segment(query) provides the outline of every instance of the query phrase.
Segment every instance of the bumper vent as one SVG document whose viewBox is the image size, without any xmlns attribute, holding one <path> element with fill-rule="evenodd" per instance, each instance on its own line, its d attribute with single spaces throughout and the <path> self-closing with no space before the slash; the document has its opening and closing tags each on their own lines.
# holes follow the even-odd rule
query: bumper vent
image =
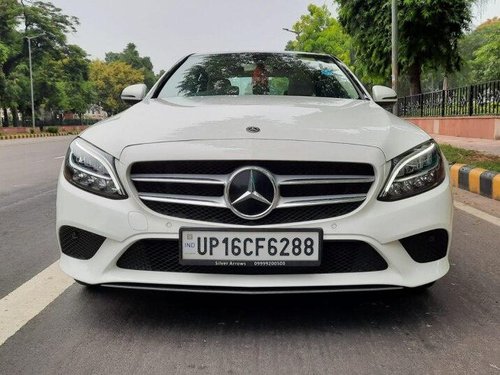
<svg viewBox="0 0 500 375">
<path fill-rule="evenodd" d="M 353 211 L 362 204 L 374 180 L 374 171 L 372 165 L 359 163 L 322 162 L 300 161 L 216 161 L 167 161 L 139 162 L 132 165 L 131 178 L 141 200 L 147 207 L 163 215 L 200 221 L 242 225 L 262 225 L 308 221 L 337 217 Z M 240 168 L 250 166 L 264 168 L 274 176 L 280 194 L 276 208 L 268 215 L 258 220 L 241 219 L 228 208 L 224 198 L 224 188 L 233 172 Z"/>
<path fill-rule="evenodd" d="M 435 261 L 445 257 L 447 252 L 448 240 L 448 234 L 446 230 L 442 229 L 438 229 L 425 232 L 402 239 L 400 241 L 405 249 L 413 260 L 419 263 L 423 263 Z"/>
<path fill-rule="evenodd" d="M 87 260 L 93 257 L 105 240 L 105 237 L 74 227 L 68 226 L 61 226 L 59 233 L 59 238 L 62 251 L 64 254 L 78 259 Z"/>
<path fill-rule="evenodd" d="M 118 259 L 117 266 L 125 269 L 150 271 L 194 273 L 237 274 L 311 274 L 380 271 L 387 268 L 387 263 L 371 246 L 364 242 L 358 241 L 324 241 L 323 246 L 322 261 L 320 267 L 228 267 L 206 266 L 187 266 L 179 264 L 179 240 L 147 239 L 135 243 Z"/>
</svg>

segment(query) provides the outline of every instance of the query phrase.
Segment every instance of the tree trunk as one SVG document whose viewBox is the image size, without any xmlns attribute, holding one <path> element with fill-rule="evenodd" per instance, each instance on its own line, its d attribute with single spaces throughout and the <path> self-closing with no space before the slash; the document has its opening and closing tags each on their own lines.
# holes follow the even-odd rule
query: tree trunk
<svg viewBox="0 0 500 375">
<path fill-rule="evenodd" d="M 442 90 L 448 90 L 449 83 L 448 82 L 448 75 L 445 75 L 443 79 L 443 83 Z"/>
<path fill-rule="evenodd" d="M 410 84 L 410 95 L 416 95 L 421 94 L 421 65 L 417 63 L 415 63 L 409 67 L 408 72 Z"/>
<path fill-rule="evenodd" d="M 8 127 L 9 125 L 9 119 L 7 109 L 6 107 L 3 107 L 4 121 L 3 125 L 4 127 Z"/>
<path fill-rule="evenodd" d="M 12 108 L 11 109 L 13 120 L 13 125 L 14 127 L 18 127 L 18 113 L 17 108 L 14 107 Z"/>
</svg>

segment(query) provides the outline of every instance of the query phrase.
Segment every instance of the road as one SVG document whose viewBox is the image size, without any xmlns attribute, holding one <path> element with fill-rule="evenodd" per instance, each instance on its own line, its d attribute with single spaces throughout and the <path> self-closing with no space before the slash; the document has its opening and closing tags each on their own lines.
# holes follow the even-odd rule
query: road
<svg viewBox="0 0 500 375">
<path fill-rule="evenodd" d="M 34 316 L 0 346 L 0 374 L 175 374 L 265 374 L 334 374 L 500 374 L 500 226 L 475 215 L 479 211 L 456 209 L 450 273 L 425 294 L 415 295 L 400 292 L 275 296 L 233 296 L 114 290 L 106 289 L 88 290 L 75 283 L 55 294 L 47 307 L 35 312 Z M 43 140 L 0 141 L 0 304 L 33 278 L 56 261 L 58 254 L 54 231 L 56 178 L 70 137 L 59 137 Z M 457 196 L 461 202 L 500 217 L 500 203 L 460 192 Z M 34 292 L 49 293 L 53 283 L 49 281 Z M 31 301 L 22 301 L 28 310 Z"/>
</svg>

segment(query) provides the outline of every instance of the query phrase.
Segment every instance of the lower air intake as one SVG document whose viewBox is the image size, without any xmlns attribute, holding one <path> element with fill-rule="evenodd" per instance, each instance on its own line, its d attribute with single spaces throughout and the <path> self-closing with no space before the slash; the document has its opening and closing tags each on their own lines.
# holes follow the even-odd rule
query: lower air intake
<svg viewBox="0 0 500 375">
<path fill-rule="evenodd" d="M 423 263 L 435 261 L 445 257 L 447 252 L 448 240 L 448 234 L 446 230 L 442 229 L 438 229 L 425 232 L 401 239 L 400 241 L 405 249 L 413 260 L 419 263 Z"/>
<path fill-rule="evenodd" d="M 62 226 L 59 231 L 59 237 L 62 253 L 71 257 L 84 260 L 88 260 L 94 256 L 105 240 L 105 237 L 71 226 Z"/>
<path fill-rule="evenodd" d="M 321 266 L 315 267 L 234 267 L 200 266 L 188 266 L 179 264 L 179 245 L 178 240 L 152 239 L 136 241 L 118 260 L 117 266 L 125 269 L 150 271 L 194 273 L 237 274 L 307 274 L 357 272 L 379 271 L 387 268 L 387 264 L 377 251 L 365 242 L 357 241 L 324 241 Z"/>
</svg>

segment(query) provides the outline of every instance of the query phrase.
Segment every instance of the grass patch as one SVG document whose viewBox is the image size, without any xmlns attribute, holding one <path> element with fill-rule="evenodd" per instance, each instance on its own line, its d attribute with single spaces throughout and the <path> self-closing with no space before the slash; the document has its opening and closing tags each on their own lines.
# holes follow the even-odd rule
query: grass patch
<svg viewBox="0 0 500 375">
<path fill-rule="evenodd" d="M 493 171 L 500 172 L 500 157 L 495 155 L 485 154 L 477 151 L 460 148 L 445 144 L 440 144 L 440 147 L 443 153 L 450 164 L 457 163 L 470 165 L 470 166 L 482 168 Z"/>
</svg>

